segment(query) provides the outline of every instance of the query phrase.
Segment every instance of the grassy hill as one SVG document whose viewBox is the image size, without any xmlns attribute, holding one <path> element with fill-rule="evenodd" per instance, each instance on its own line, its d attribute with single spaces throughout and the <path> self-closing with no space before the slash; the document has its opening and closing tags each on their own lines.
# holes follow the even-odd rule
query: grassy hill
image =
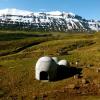
<svg viewBox="0 0 100 100">
<path fill-rule="evenodd" d="M 47 33 L 27 32 L 15 31 L 17 32 L 11 31 L 1 31 L 0 34 L 0 96 L 1 100 L 44 100 L 48 99 L 53 100 L 59 100 L 59 99 L 63 100 L 67 98 L 69 100 L 73 99 L 74 100 L 99 100 L 100 98 L 99 96 L 100 92 L 100 74 L 99 70 L 100 64 L 100 33 L 89 34 L 87 33 L 70 33 L 72 34 L 66 33 Z M 80 78 L 76 78 L 73 76 L 66 78 L 53 82 L 43 82 L 35 80 L 35 75 L 34 77 L 35 71 L 35 64 L 38 58 L 45 55 L 50 56 L 56 56 L 60 59 L 65 59 L 70 62 L 71 66 L 71 67 L 80 68 L 82 69 Z M 75 64 L 76 61 L 78 61 L 78 65 Z"/>
</svg>

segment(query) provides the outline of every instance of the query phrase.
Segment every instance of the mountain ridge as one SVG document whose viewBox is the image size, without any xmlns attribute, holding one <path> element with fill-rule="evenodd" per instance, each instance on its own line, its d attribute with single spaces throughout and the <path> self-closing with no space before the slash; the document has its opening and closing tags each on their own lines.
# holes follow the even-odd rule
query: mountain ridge
<svg viewBox="0 0 100 100">
<path fill-rule="evenodd" d="M 34 12 L 23 10 L 21 10 L 13 8 L 12 9 L 6 8 L 8 9 L 1 9 L 0 12 L 0 27 L 1 29 L 5 27 L 9 29 L 9 27 L 15 28 L 20 29 L 18 28 L 24 29 L 28 29 L 36 31 L 40 30 L 39 31 L 43 30 L 41 31 L 65 31 L 63 32 L 72 31 L 79 31 L 77 32 L 84 31 L 100 31 L 100 21 L 93 20 L 89 20 L 85 19 L 78 15 L 74 14 L 70 12 L 71 13 L 57 11 L 45 12 Z"/>
</svg>

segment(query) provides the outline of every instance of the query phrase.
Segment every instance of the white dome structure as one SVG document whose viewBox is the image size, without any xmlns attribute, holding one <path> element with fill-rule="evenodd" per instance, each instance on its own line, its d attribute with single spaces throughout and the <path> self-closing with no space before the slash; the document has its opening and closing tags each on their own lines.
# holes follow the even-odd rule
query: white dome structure
<svg viewBox="0 0 100 100">
<path fill-rule="evenodd" d="M 46 56 L 45 57 L 41 57 L 40 60 L 39 58 L 36 64 L 35 71 L 35 78 L 38 80 L 50 80 L 51 81 L 56 79 L 57 73 L 57 65 L 58 67 L 57 63 L 50 57 Z"/>
<path fill-rule="evenodd" d="M 60 60 L 58 63 L 58 65 L 62 65 L 67 66 L 68 64 L 69 63 L 65 60 Z"/>
</svg>

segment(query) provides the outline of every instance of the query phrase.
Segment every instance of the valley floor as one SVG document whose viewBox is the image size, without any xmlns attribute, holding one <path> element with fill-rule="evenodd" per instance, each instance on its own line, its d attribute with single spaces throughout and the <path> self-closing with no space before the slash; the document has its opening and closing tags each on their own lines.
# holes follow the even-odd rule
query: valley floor
<svg viewBox="0 0 100 100">
<path fill-rule="evenodd" d="M 28 32 L 19 32 L 4 31 L 0 32 L 0 99 L 3 100 L 60 100 L 58 99 L 65 100 L 100 100 L 100 33 L 91 33 L 93 34 L 85 33 L 70 33 L 72 34 L 66 33 L 50 33 Z M 64 77 L 56 81 L 52 82 L 43 82 L 35 80 L 35 65 L 38 58 L 45 55 L 54 57 L 55 56 L 59 58 L 59 60 L 61 59 L 65 59 L 70 63 L 71 67 L 80 68 L 82 69 L 79 77 L 77 77 L 77 75 L 70 76 L 68 77 Z M 77 60 L 78 61 L 78 65 L 76 65 Z"/>
</svg>

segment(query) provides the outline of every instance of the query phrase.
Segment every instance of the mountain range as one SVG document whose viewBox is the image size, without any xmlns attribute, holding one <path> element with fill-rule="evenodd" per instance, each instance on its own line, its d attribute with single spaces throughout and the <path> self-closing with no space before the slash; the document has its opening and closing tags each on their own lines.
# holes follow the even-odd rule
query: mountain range
<svg viewBox="0 0 100 100">
<path fill-rule="evenodd" d="M 94 20 L 93 19 L 91 20 L 86 19 L 81 17 L 81 16 L 71 13 L 57 11 L 45 12 L 35 12 L 23 10 L 15 9 L 1 9 L 0 12 L 0 29 L 12 29 L 16 30 L 14 29 L 25 30 L 23 29 L 27 30 L 40 31 L 59 31 L 63 32 L 72 31 L 82 32 L 87 31 L 100 31 L 100 21 Z"/>
</svg>

